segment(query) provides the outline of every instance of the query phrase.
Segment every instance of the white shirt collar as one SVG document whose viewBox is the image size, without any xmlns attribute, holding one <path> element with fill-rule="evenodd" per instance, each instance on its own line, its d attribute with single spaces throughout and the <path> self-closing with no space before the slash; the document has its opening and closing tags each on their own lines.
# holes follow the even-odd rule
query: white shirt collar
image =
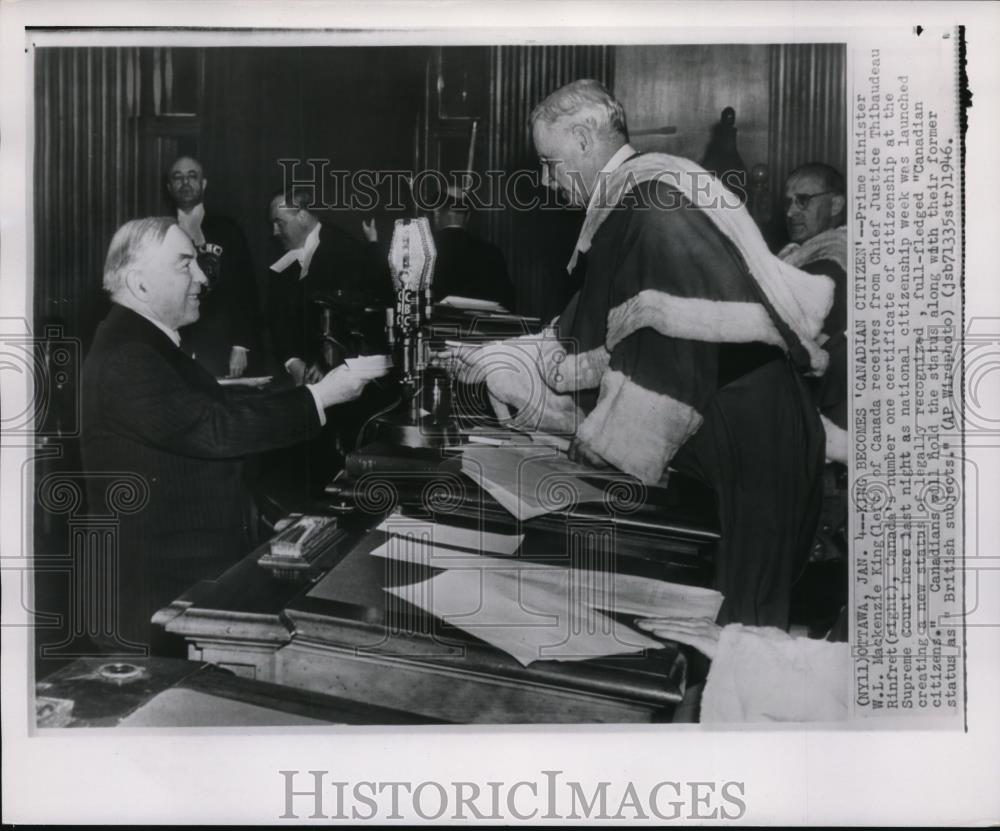
<svg viewBox="0 0 1000 831">
<path fill-rule="evenodd" d="M 204 203 L 199 203 L 190 211 L 186 212 L 182 209 L 178 208 L 177 215 L 178 224 L 188 235 L 196 245 L 203 245 L 205 240 L 201 230 L 202 223 L 205 215 Z"/>
<path fill-rule="evenodd" d="M 308 235 L 301 248 L 292 249 L 287 252 L 270 266 L 270 270 L 279 273 L 284 272 L 296 260 L 301 265 L 300 279 L 304 278 L 308 272 L 309 265 L 314 254 L 319 245 L 321 224 L 317 222 Z"/>
<path fill-rule="evenodd" d="M 608 175 L 619 167 L 631 156 L 638 152 L 627 142 L 608 160 L 599 172 L 595 180 L 592 194 L 588 203 L 587 212 L 591 210 L 604 189 L 601 185 L 603 180 L 607 178 Z"/>
<path fill-rule="evenodd" d="M 160 321 L 151 316 L 145 312 L 131 307 L 127 307 L 147 320 L 154 325 L 170 338 L 176 347 L 180 347 L 181 339 L 179 333 L 175 330 L 170 328 Z"/>
</svg>

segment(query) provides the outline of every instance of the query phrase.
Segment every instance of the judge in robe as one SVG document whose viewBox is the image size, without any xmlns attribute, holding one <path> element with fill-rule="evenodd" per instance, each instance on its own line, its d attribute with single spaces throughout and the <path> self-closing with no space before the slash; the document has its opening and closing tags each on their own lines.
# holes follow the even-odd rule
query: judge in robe
<svg viewBox="0 0 1000 831">
<path fill-rule="evenodd" d="M 830 356 L 830 365 L 824 375 L 813 383 L 827 438 L 827 459 L 847 464 L 847 277 L 847 231 L 845 223 L 846 196 L 843 176 L 834 167 L 819 163 L 809 163 L 796 168 L 789 176 L 785 185 L 784 206 L 789 242 L 777 255 L 784 261 L 811 274 L 825 274 L 835 282 L 834 303 L 823 325 L 823 347 Z"/>
<path fill-rule="evenodd" d="M 205 209 L 204 199 L 208 184 L 199 160 L 183 155 L 172 164 L 167 176 L 167 191 L 176 208 L 178 225 L 191 238 L 198 255 L 199 267 L 209 281 L 202 296 L 199 320 L 181 330 L 183 349 L 215 376 L 243 377 L 252 359 L 256 368 L 263 368 L 259 350 L 257 287 L 248 244 L 237 222 L 229 217 Z"/>
<path fill-rule="evenodd" d="M 542 183 L 561 191 L 570 202 L 587 213 L 568 268 L 583 285 L 548 331 L 496 346 L 456 353 L 459 380 L 485 380 L 500 416 L 516 409 L 510 424 L 569 434 L 571 457 L 595 467 L 612 466 L 648 484 L 663 483 L 671 467 L 702 480 L 715 490 L 721 536 L 714 558 L 714 585 L 725 597 L 718 621 L 788 628 L 791 586 L 807 558 L 818 516 L 825 435 L 802 376 L 824 371 L 828 355 L 816 343 L 832 301 L 832 280 L 793 269 L 771 254 L 748 212 L 713 176 L 688 160 L 661 154 L 639 154 L 629 145 L 624 109 L 599 82 L 584 79 L 562 87 L 539 104 L 531 114 L 533 140 L 542 164 Z M 513 351 L 529 359 L 510 360 Z"/>
<path fill-rule="evenodd" d="M 194 244 L 170 216 L 127 221 L 112 237 L 102 279 L 113 307 L 99 327 L 82 369 L 82 453 L 90 514 L 115 518 L 116 563 L 104 576 L 113 593 L 106 608 L 86 610 L 95 618 L 101 616 L 105 642 L 96 644 L 108 651 L 163 650 L 150 617 L 200 580 L 212 578 L 250 551 L 255 529 L 249 526 L 250 498 L 241 477 L 244 460 L 252 454 L 293 445 L 316 435 L 326 421 L 325 409 L 359 397 L 366 383 L 342 366 L 312 385 L 274 392 L 220 386 L 210 373 L 182 351 L 179 329 L 197 320 L 205 277 L 198 266 Z"/>
</svg>

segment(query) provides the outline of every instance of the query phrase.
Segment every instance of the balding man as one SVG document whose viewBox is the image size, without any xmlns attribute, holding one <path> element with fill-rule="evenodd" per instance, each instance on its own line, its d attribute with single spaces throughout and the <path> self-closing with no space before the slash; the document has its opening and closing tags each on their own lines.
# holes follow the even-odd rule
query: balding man
<svg viewBox="0 0 1000 831">
<path fill-rule="evenodd" d="M 248 455 L 301 442 L 317 435 L 325 421 L 324 409 L 359 396 L 365 383 L 342 366 L 313 385 L 275 393 L 221 387 L 212 375 L 182 351 L 179 329 L 197 321 L 205 277 L 198 265 L 193 243 L 172 217 L 155 217 L 127 222 L 113 236 L 106 259 L 103 283 L 114 305 L 98 329 L 82 373 L 82 457 L 88 477 L 88 504 L 93 515 L 118 515 L 118 570 L 115 579 L 117 621 L 110 621 L 118 638 L 147 647 L 151 644 L 150 616 L 200 579 L 211 578 L 248 551 L 252 530 L 246 526 L 248 496 L 241 480 L 242 459 Z M 115 481 L 124 477 L 132 483 L 132 497 L 117 505 Z"/>
<path fill-rule="evenodd" d="M 264 365 L 259 352 L 257 287 L 248 244 L 237 222 L 231 218 L 206 210 L 204 202 L 208 181 L 198 160 L 184 155 L 172 164 L 167 177 L 167 192 L 175 206 L 178 224 L 191 239 L 197 251 L 199 266 L 208 279 L 208 290 L 202 294 L 200 319 L 181 331 L 183 348 L 215 376 L 244 376 L 251 358 L 255 366 L 262 369 Z"/>
<path fill-rule="evenodd" d="M 789 175 L 785 187 L 784 206 L 789 243 L 778 255 L 782 260 L 808 273 L 828 275 L 835 283 L 834 301 L 823 327 L 823 346 L 830 356 L 828 371 L 813 383 L 818 405 L 823 416 L 827 442 L 826 458 L 843 463 L 847 462 L 847 287 L 846 282 L 847 260 L 846 197 L 843 176 L 833 167 L 820 163 L 808 163 L 797 168 Z"/>
<path fill-rule="evenodd" d="M 629 144 L 624 109 L 600 83 L 583 79 L 554 92 L 534 109 L 530 119 L 544 184 L 561 192 L 571 204 L 587 212 L 569 268 L 582 286 L 558 320 L 552 336 L 563 339 L 560 350 L 539 339 L 533 377 L 518 390 L 501 371 L 486 379 L 494 398 L 555 424 L 569 411 L 559 400 L 576 396 L 578 422 L 562 425 L 572 435 L 571 456 L 594 466 L 613 466 L 651 484 L 662 481 L 670 466 L 709 483 L 716 493 L 722 538 L 715 556 L 715 586 L 726 596 L 719 621 L 788 627 L 791 583 L 806 558 L 818 515 L 823 433 L 799 372 L 822 372 L 827 357 L 816 342 L 831 301 L 831 281 L 792 269 L 770 254 L 747 210 L 713 177 L 691 161 L 661 154 L 639 154 Z M 492 348 L 459 353 L 460 375 L 470 379 L 489 367 Z M 522 394 L 528 389 L 547 391 L 542 407 Z M 504 353 L 499 367 L 512 365 Z"/>
</svg>

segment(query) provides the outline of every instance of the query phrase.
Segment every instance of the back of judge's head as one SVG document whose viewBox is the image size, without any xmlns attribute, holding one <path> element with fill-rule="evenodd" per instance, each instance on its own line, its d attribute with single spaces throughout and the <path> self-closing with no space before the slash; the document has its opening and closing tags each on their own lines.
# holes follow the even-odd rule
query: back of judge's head
<svg viewBox="0 0 1000 831">
<path fill-rule="evenodd" d="M 537 123 L 552 127 L 571 123 L 585 123 L 597 134 L 623 143 L 629 140 L 626 117 L 623 106 L 610 93 L 602 83 L 592 79 L 581 79 L 559 88 L 534 107 L 529 116 L 529 124 L 533 129 Z"/>
</svg>

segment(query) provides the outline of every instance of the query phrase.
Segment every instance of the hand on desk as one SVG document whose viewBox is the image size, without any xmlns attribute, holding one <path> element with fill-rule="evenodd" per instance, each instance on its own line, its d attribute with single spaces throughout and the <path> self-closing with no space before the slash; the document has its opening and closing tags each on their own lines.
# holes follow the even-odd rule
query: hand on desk
<svg viewBox="0 0 1000 831">
<path fill-rule="evenodd" d="M 696 648 L 710 659 L 714 660 L 722 628 L 712 620 L 705 618 L 650 618 L 637 620 L 636 625 L 641 629 L 650 633 L 659 638 L 679 642 Z"/>
<path fill-rule="evenodd" d="M 362 375 L 351 370 L 345 363 L 330 371 L 317 382 L 311 386 L 319 396 L 324 408 L 347 402 L 358 398 L 366 385 L 374 377 L 370 374 Z"/>
</svg>

